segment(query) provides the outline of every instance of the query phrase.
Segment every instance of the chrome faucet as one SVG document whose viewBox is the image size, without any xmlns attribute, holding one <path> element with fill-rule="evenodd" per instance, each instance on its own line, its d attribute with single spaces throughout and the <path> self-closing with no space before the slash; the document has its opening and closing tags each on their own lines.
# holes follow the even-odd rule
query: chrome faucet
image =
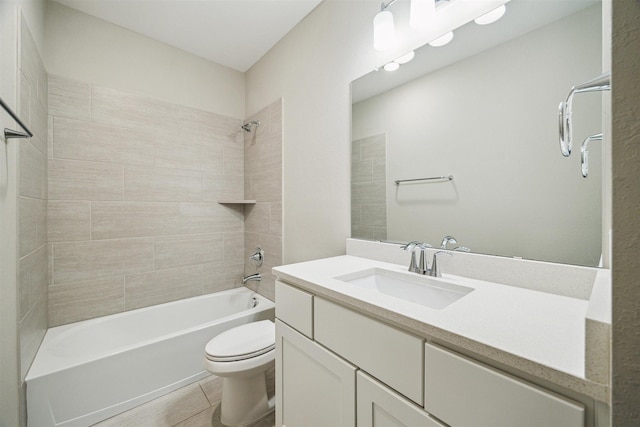
<svg viewBox="0 0 640 427">
<path fill-rule="evenodd" d="M 416 241 L 412 241 L 401 247 L 404 251 L 411 251 L 411 259 L 408 271 L 424 275 L 435 277 L 442 277 L 437 263 L 437 259 L 439 255 L 444 254 L 448 256 L 453 256 L 448 251 L 438 251 L 434 253 L 432 258 L 431 267 L 428 266 L 426 249 L 433 247 L 426 243 L 420 243 Z M 415 249 L 420 249 L 420 255 L 419 262 L 416 262 L 416 253 Z"/>
<path fill-rule="evenodd" d="M 250 281 L 261 281 L 261 274 L 259 273 L 255 273 L 247 276 L 244 276 L 242 280 L 242 284 L 245 284 Z"/>
</svg>

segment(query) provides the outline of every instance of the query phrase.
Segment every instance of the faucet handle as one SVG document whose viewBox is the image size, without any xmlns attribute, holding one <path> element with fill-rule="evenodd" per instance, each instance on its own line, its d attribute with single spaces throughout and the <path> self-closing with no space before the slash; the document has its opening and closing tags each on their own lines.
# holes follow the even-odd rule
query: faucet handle
<svg viewBox="0 0 640 427">
<path fill-rule="evenodd" d="M 439 251 L 434 253 L 432 261 L 432 265 L 430 271 L 430 276 L 437 277 L 441 277 L 441 273 L 438 267 L 437 263 L 437 259 L 438 255 L 445 254 L 449 256 L 452 256 L 452 254 L 448 252 L 444 251 Z"/>
<path fill-rule="evenodd" d="M 451 243 L 452 244 L 456 244 L 458 243 L 456 239 L 452 236 L 446 235 L 448 236 L 443 237 L 440 248 L 443 249 L 447 249 L 447 244 Z"/>
<path fill-rule="evenodd" d="M 408 243 L 405 243 L 407 244 L 401 246 L 401 250 L 402 249 L 406 251 L 412 251 L 416 246 L 420 244 L 418 241 L 412 241 Z"/>
</svg>

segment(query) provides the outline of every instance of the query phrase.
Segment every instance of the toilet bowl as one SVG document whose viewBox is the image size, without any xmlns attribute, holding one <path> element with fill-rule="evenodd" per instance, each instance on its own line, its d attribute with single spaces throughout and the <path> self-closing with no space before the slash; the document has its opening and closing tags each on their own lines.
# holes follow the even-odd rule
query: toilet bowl
<svg viewBox="0 0 640 427">
<path fill-rule="evenodd" d="M 273 322 L 269 320 L 257 321 L 227 330 L 210 340 L 205 347 L 205 368 L 212 374 L 223 378 L 221 409 L 221 423 L 230 426 L 244 426 L 253 422 L 264 416 L 274 409 L 275 399 L 267 397 L 266 382 L 266 370 L 274 364 L 275 356 L 275 327 Z"/>
</svg>

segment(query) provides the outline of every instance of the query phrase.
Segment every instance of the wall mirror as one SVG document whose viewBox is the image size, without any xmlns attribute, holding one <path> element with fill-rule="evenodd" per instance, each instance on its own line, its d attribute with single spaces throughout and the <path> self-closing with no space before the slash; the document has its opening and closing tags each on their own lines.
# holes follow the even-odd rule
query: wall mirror
<svg viewBox="0 0 640 427">
<path fill-rule="evenodd" d="M 601 2 L 580 0 L 542 2 L 535 0 L 511 0 L 502 19 L 490 25 L 478 25 L 473 21 L 455 30 L 452 42 L 438 48 L 428 44 L 415 51 L 415 58 L 395 71 L 376 70 L 352 82 L 352 237 L 397 242 L 416 240 L 439 246 L 444 235 L 453 235 L 461 246 L 470 248 L 472 252 L 597 267 L 602 252 L 602 142 L 589 142 L 589 177 L 583 178 L 581 171 L 580 144 L 588 136 L 602 132 L 602 93 L 581 94 L 574 104 L 574 154 L 565 158 L 559 153 L 557 108 L 572 87 L 598 76 L 602 73 L 602 29 Z M 451 176 L 453 180 L 411 181 L 397 185 L 394 181 Z"/>
</svg>

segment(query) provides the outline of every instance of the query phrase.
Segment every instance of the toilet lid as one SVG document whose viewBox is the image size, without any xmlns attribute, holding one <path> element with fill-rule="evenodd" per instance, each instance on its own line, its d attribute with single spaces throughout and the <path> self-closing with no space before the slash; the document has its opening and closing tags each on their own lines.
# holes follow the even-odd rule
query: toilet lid
<svg viewBox="0 0 640 427">
<path fill-rule="evenodd" d="M 270 319 L 257 322 L 253 322 L 230 329 L 220 334 L 209 341 L 205 348 L 207 359 L 214 361 L 232 361 L 243 360 L 269 352 L 275 348 L 275 325 Z"/>
</svg>

